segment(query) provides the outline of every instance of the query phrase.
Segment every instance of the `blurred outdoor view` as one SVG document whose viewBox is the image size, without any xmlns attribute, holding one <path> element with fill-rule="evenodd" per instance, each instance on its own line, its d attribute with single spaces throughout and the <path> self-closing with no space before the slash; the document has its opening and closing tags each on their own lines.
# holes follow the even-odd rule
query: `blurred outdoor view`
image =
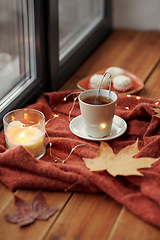
<svg viewBox="0 0 160 240">
<path fill-rule="evenodd" d="M 27 7 L 27 2 L 32 2 L 32 0 L 0 0 L 0 101 L 5 98 L 8 93 L 15 87 L 31 76 L 30 68 L 32 67 L 30 56 L 29 35 L 29 28 L 30 14 Z M 84 39 L 87 34 L 91 32 L 94 27 L 100 22 L 103 16 L 103 12 L 102 5 L 103 0 L 59 0 L 59 60 L 62 60 L 78 43 Z"/>
<path fill-rule="evenodd" d="M 23 59 L 24 52 L 23 48 L 22 35 L 22 14 L 21 3 L 18 7 L 17 5 L 17 1 L 15 0 L 0 0 L 0 100 L 21 80 L 22 74 L 24 77 L 24 61 L 22 61 L 20 66 L 20 58 Z"/>
</svg>

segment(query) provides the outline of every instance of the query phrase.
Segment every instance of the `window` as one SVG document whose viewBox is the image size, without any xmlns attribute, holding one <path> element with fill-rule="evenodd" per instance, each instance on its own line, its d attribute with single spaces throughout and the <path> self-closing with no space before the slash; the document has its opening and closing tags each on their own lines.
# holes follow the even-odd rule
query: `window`
<svg viewBox="0 0 160 240">
<path fill-rule="evenodd" d="M 0 53 L 0 80 L 1 84 L 0 93 L 0 101 L 2 98 L 7 99 L 10 91 L 21 82 L 21 85 L 25 81 L 31 77 L 31 71 L 29 63 L 31 59 L 33 68 L 34 68 L 35 62 L 33 54 L 31 55 L 29 54 L 33 53 L 33 43 L 30 47 L 30 53 L 29 51 L 28 36 L 29 36 L 27 20 L 27 11 L 25 11 L 26 7 L 26 1 L 23 1 L 23 5 L 20 0 L 18 6 L 16 0 L 1 0 L 0 5 L 1 3 L 0 14 L 1 18 Z M 35 74 L 32 70 L 32 76 Z"/>
<path fill-rule="evenodd" d="M 17 107 L 20 108 L 30 97 L 32 95 L 31 90 L 35 93 L 34 90 L 34 86 L 39 85 L 41 81 L 37 78 L 39 73 L 36 71 L 37 63 L 36 56 L 35 37 L 36 31 L 35 33 L 34 11 L 33 12 L 34 6 L 33 1 L 29 0 L 24 0 L 20 1 L 14 0 L 0 0 L 0 66 L 0 82 L 1 86 L 0 91 L 0 119 L 2 124 L 2 118 L 5 113 L 13 108 Z"/>
<path fill-rule="evenodd" d="M 94 0 L 59 0 L 59 59 L 61 60 L 81 41 L 101 22 L 104 16 L 103 0 L 98 0 L 100 1 Z"/>
<path fill-rule="evenodd" d="M 57 91 L 62 85 L 75 70 L 94 49 L 109 33 L 111 24 L 111 0 L 45 0 L 0 0 L 0 82 L 1 86 L 0 91 L 0 125 L 4 114 L 12 109 L 19 108 L 25 106 L 30 100 L 35 99 L 44 91 Z"/>
<path fill-rule="evenodd" d="M 75 70 L 86 58 L 102 41 L 109 33 L 111 30 L 111 0 L 64 0 L 54 1 L 50 0 L 48 8 L 49 9 L 48 22 L 48 42 L 49 54 L 50 76 L 51 89 L 58 90 L 62 85 L 71 75 Z M 55 13 L 55 9 L 57 9 L 58 14 Z"/>
</svg>

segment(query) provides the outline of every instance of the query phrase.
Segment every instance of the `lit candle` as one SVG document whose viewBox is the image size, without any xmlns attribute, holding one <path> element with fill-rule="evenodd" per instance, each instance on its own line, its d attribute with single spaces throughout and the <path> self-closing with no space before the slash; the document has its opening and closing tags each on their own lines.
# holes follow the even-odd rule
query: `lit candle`
<svg viewBox="0 0 160 240">
<path fill-rule="evenodd" d="M 43 156 L 45 152 L 45 134 L 44 119 L 44 115 L 40 112 L 35 110 L 29 109 L 25 109 L 23 110 L 16 110 L 7 114 L 4 118 L 4 128 L 5 132 L 6 146 L 8 148 L 12 148 L 21 145 L 33 155 L 34 157 L 39 158 Z M 39 118 L 39 117 L 42 114 L 43 119 Z M 19 114 L 19 111 L 23 111 L 23 113 Z M 38 117 L 37 116 L 38 113 Z"/>
</svg>

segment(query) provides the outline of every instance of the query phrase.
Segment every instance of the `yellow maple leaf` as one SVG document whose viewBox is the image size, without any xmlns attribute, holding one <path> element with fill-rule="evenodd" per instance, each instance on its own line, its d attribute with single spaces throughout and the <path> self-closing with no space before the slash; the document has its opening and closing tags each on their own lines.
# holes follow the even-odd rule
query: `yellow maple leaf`
<svg viewBox="0 0 160 240">
<path fill-rule="evenodd" d="M 122 175 L 124 176 L 135 175 L 143 176 L 144 175 L 137 170 L 137 169 L 144 168 L 148 168 L 152 166 L 150 165 L 159 159 L 145 157 L 141 158 L 132 158 L 139 152 L 138 147 L 138 138 L 137 141 L 133 144 L 126 147 L 121 150 L 120 150 L 118 154 L 114 154 L 111 147 L 105 142 L 101 142 L 100 148 L 97 152 L 97 156 L 93 159 L 87 158 L 83 158 L 87 167 L 92 171 L 100 171 L 105 170 L 113 176 Z"/>
<path fill-rule="evenodd" d="M 151 108 L 157 113 L 159 113 L 151 116 L 155 116 L 159 118 L 160 118 L 160 109 L 158 108 Z"/>
</svg>

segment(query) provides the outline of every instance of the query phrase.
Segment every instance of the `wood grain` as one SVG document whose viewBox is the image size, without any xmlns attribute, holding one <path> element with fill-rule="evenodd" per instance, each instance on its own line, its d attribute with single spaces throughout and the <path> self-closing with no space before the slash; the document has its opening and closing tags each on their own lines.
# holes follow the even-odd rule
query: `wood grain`
<svg viewBox="0 0 160 240">
<path fill-rule="evenodd" d="M 121 31 L 117 31 L 110 36 L 110 38 L 105 41 L 85 62 L 62 87 L 60 90 L 62 91 L 68 89 L 72 90 L 77 88 L 77 82 L 81 79 L 103 69 L 107 68 L 111 66 L 116 66 L 121 67 L 131 72 L 138 77 L 144 82 L 153 70 L 159 61 L 160 57 L 160 40 L 159 33 L 155 32 L 147 32 L 127 31 L 123 30 Z"/>
<path fill-rule="evenodd" d="M 74 239 L 93 239 L 91 240 L 102 239 L 100 240 L 106 239 L 121 209 L 121 206 L 108 196 L 105 194 L 87 194 L 75 193 L 72 197 L 68 204 L 61 215 L 58 219 L 54 227 L 51 231 L 46 240 L 53 239 L 69 240 Z"/>
<path fill-rule="evenodd" d="M 4 185 L 0 184 L 0 236 L 0 240 L 18 240 L 22 239 L 39 240 L 70 240 L 75 239 L 94 240 L 140 240 L 156 240 L 160 239 L 160 230 L 137 217 L 124 207 L 123 207 L 104 193 L 98 194 L 89 194 L 64 192 L 44 191 L 43 192 L 49 206 L 60 204 L 60 208 L 56 215 L 52 217 L 47 221 L 37 221 L 33 224 L 22 229 L 17 225 L 8 223 L 4 218 L 4 214 L 10 214 L 14 212 L 14 193 L 10 192 Z M 110 37 L 105 40 L 68 80 L 59 91 L 77 89 L 76 83 L 81 79 L 102 69 L 106 69 L 111 66 L 119 66 L 131 72 L 141 79 L 144 83 L 144 88 L 137 94 L 149 98 L 160 99 L 160 32 L 148 32 L 124 30 L 118 30 L 113 32 Z M 30 203 L 31 203 L 37 191 L 29 190 L 18 190 L 15 194 Z"/>
<path fill-rule="evenodd" d="M 108 236 L 108 240 L 122 240 L 126 239 L 133 240 L 156 240 L 160 239 L 160 230 L 157 228 L 145 222 L 139 218 L 137 217 L 124 207 L 123 208 L 118 218 L 117 217 L 117 221 L 114 226 L 114 227 L 111 232 L 109 238 Z"/>
<path fill-rule="evenodd" d="M 160 99 L 160 60 L 158 64 L 155 68 L 153 72 L 146 81 L 145 85 L 143 89 L 140 93 L 139 95 L 141 96 L 150 98 L 155 99 Z"/>
<path fill-rule="evenodd" d="M 11 200 L 13 197 L 13 193 L 6 188 L 8 187 L 4 186 L 0 181 L 0 214 L 2 211 L 7 205 Z"/>
<path fill-rule="evenodd" d="M 14 202 L 14 198 L 13 198 L 0 214 L 0 239 L 15 240 L 42 239 L 43 239 L 46 234 L 48 230 L 52 225 L 63 208 L 70 197 L 72 193 L 56 192 L 43 191 L 43 194 L 46 200 L 49 207 L 59 205 L 59 211 L 47 221 L 41 221 L 39 220 L 35 221 L 32 225 L 24 226 L 26 227 L 21 227 L 16 224 L 8 223 L 5 219 L 5 214 L 11 214 L 15 212 Z M 18 190 L 16 193 L 17 196 L 24 200 L 28 203 L 31 203 L 33 199 L 37 192 L 38 191 L 28 190 Z"/>
</svg>

